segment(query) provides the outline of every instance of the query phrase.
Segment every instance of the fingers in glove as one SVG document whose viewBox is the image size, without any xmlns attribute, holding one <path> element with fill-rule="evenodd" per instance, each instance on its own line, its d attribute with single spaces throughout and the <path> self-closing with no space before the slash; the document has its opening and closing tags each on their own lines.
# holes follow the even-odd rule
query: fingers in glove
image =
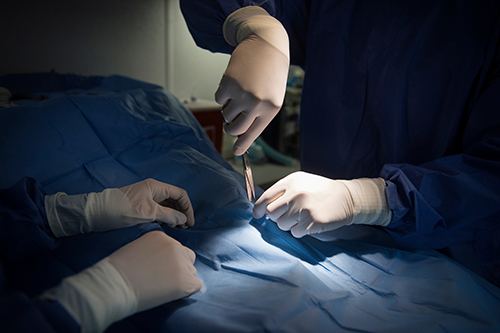
<svg viewBox="0 0 500 333">
<path fill-rule="evenodd" d="M 301 221 L 301 223 L 297 223 L 295 226 L 290 229 L 292 235 L 296 238 L 301 238 L 306 235 L 322 232 L 322 231 L 317 230 L 322 228 L 322 225 L 313 221 Z"/>
<path fill-rule="evenodd" d="M 300 224 L 308 221 L 301 221 L 301 213 L 300 211 L 298 212 L 292 209 L 289 209 L 289 205 L 287 203 L 285 207 L 287 209 L 286 210 L 282 216 L 275 220 L 278 226 L 281 230 L 288 231 Z M 283 210 L 282 206 L 277 210 Z"/>
<path fill-rule="evenodd" d="M 282 196 L 271 202 L 267 207 L 266 212 L 268 216 L 272 221 L 276 222 L 282 217 L 286 214 L 288 213 L 289 203 L 288 205 L 288 200 L 283 200 L 286 199 Z M 288 229 L 285 230 L 289 230 L 289 227 Z"/>
<path fill-rule="evenodd" d="M 194 253 L 176 240 L 161 231 L 151 231 L 116 251 L 109 257 L 109 261 L 125 278 L 138 300 L 137 311 L 142 311 L 170 301 L 191 295 L 200 290 L 202 282 L 196 278 L 196 270 L 193 265 L 194 259 Z"/>
<path fill-rule="evenodd" d="M 156 222 L 166 223 L 170 227 L 188 228 L 186 215 L 180 212 L 178 206 L 177 202 L 171 199 L 166 199 L 158 204 L 156 215 Z"/>
<path fill-rule="evenodd" d="M 196 256 L 193 250 L 189 249 L 190 248 L 185 247 L 186 255 L 189 259 L 192 264 L 194 264 L 195 260 L 196 260 Z"/>
<path fill-rule="evenodd" d="M 251 109 L 251 105 L 249 105 L 248 101 L 244 101 L 240 95 L 238 99 L 231 98 L 226 101 L 222 107 L 222 114 L 226 122 L 230 124 L 236 120 L 239 117 L 247 113 L 245 110 Z M 227 128 L 231 129 L 231 126 L 226 125 L 226 130 Z M 227 133 L 231 135 L 233 134 Z M 235 136 L 239 134 L 233 135 Z"/>
<path fill-rule="evenodd" d="M 233 153 L 237 156 L 241 155 L 248 150 L 252 143 L 256 140 L 266 127 L 269 123 L 269 121 L 266 121 L 264 117 L 257 117 L 246 132 L 238 137 L 233 147 Z"/>
<path fill-rule="evenodd" d="M 176 209 L 181 212 L 186 216 L 187 220 L 186 222 L 188 227 L 192 227 L 195 223 L 194 216 L 194 211 L 190 200 L 187 192 L 180 188 L 172 186 L 170 190 L 170 194 L 169 199 L 175 200 L 176 204 L 178 205 Z"/>
<path fill-rule="evenodd" d="M 254 217 L 258 219 L 264 216 L 267 212 L 268 205 L 276 200 L 285 194 L 286 190 L 276 184 L 275 184 L 262 194 L 260 198 L 255 203 L 252 213 Z"/>
<path fill-rule="evenodd" d="M 194 265 L 196 258 L 196 256 L 194 252 L 190 249 L 186 247 L 183 248 L 190 263 L 186 262 L 186 270 L 194 277 L 196 277 L 197 273 L 197 271 Z M 202 282 L 197 278 L 193 278 L 195 279 L 191 279 L 191 286 L 190 290 L 185 289 L 189 293 L 184 297 L 188 297 L 200 291 L 202 287 Z"/>
<path fill-rule="evenodd" d="M 215 100 L 218 104 L 223 105 L 227 104 L 228 100 L 230 100 L 231 96 L 231 88 L 230 90 L 231 85 L 227 83 L 231 80 L 228 79 L 230 78 L 225 75 L 223 75 L 219 84 L 219 86 L 216 92 L 215 93 Z M 233 78 L 231 82 L 235 82 Z"/>
<path fill-rule="evenodd" d="M 267 103 L 262 102 L 249 93 L 243 91 L 238 93 L 238 96 L 234 96 L 225 102 L 222 108 L 222 115 L 226 123 L 224 127 L 227 134 L 231 136 L 237 136 L 245 133 L 254 122 L 256 118 L 263 114 L 265 114 L 268 108 Z"/>
<path fill-rule="evenodd" d="M 194 213 L 190 199 L 186 191 L 178 187 L 160 182 L 152 179 L 147 179 L 153 198 L 153 200 L 160 204 L 157 208 L 156 220 L 159 222 L 163 222 L 171 224 L 180 225 L 185 224 L 189 227 L 194 226 Z"/>
<path fill-rule="evenodd" d="M 172 199 L 167 199 L 160 203 L 158 209 L 156 213 L 156 221 L 165 223 L 169 226 L 184 229 L 194 226 L 194 222 L 190 225 L 186 214 L 187 213 L 183 211 L 178 202 Z M 195 217 L 192 217 L 193 221 Z"/>
<path fill-rule="evenodd" d="M 309 211 L 303 207 L 302 203 L 304 196 L 300 194 L 291 195 L 286 192 L 281 196 L 267 206 L 267 213 L 270 219 L 276 222 L 280 229 L 286 231 L 291 231 L 292 235 L 297 238 L 300 238 L 310 233 L 310 229 L 314 224 Z"/>
<path fill-rule="evenodd" d="M 325 226 L 320 223 L 316 223 L 311 217 L 308 211 L 304 210 L 296 211 L 292 209 L 288 211 L 281 217 L 276 221 L 279 228 L 285 231 L 290 231 L 292 235 L 296 238 L 301 238 L 306 235 L 311 234 L 322 232 L 323 231 L 318 230 Z"/>
<path fill-rule="evenodd" d="M 256 118 L 251 116 L 247 111 L 241 110 L 237 116 L 231 120 L 225 118 L 228 123 L 224 125 L 224 129 L 227 134 L 235 137 L 243 134 L 247 132 L 254 122 Z M 224 116 L 226 113 L 224 111 Z"/>
<path fill-rule="evenodd" d="M 311 233 L 308 227 L 312 226 L 314 223 L 308 225 L 304 224 L 297 224 L 292 228 L 290 230 L 292 235 L 296 238 L 302 238 L 302 237 Z"/>
</svg>

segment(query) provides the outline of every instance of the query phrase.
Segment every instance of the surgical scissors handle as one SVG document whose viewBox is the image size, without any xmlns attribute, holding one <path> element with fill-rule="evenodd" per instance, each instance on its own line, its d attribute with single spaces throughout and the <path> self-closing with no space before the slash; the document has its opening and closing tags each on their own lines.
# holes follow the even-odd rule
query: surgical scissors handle
<svg viewBox="0 0 500 333">
<path fill-rule="evenodd" d="M 247 151 L 242 155 L 243 167 L 243 171 L 245 182 L 247 194 L 247 197 L 250 202 L 253 203 L 255 202 L 255 189 L 252 172 L 250 164 L 248 155 L 248 151 Z M 226 121 L 223 114 L 224 106 L 221 109 L 221 115 L 224 125 L 229 125 L 229 122 Z"/>
</svg>

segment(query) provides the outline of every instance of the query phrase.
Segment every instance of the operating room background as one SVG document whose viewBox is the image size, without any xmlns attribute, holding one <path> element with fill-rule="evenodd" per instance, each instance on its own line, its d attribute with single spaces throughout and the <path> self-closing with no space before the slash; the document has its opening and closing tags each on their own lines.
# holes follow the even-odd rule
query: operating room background
<svg viewBox="0 0 500 333">
<path fill-rule="evenodd" d="M 3 1 L 0 13 L 0 27 L 2 35 L 0 58 L 0 75 L 16 73 L 53 72 L 64 74 L 69 73 L 84 75 L 109 75 L 118 74 L 164 86 L 182 101 L 196 101 L 210 104 L 217 108 L 213 96 L 229 59 L 229 55 L 212 53 L 197 47 L 187 28 L 179 7 L 179 0 L 109 0 L 105 1 L 89 0 L 64 1 L 60 0 L 39 1 L 29 0 L 9 0 Z M 265 164 L 256 167 L 256 183 L 268 184 L 297 169 L 298 165 L 285 167 Z M 231 160 L 230 151 L 231 139 L 224 135 L 224 156 Z"/>
</svg>

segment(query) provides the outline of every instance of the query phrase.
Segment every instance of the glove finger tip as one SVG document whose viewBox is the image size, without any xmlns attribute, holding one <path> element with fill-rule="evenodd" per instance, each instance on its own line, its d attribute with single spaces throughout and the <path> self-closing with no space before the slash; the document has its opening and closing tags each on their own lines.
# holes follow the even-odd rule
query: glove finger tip
<svg viewBox="0 0 500 333">
<path fill-rule="evenodd" d="M 160 222 L 166 223 L 166 224 L 178 226 L 179 225 L 187 224 L 187 218 L 185 214 L 174 209 L 166 208 L 162 210 L 162 214 L 157 214 L 157 221 Z"/>
<path fill-rule="evenodd" d="M 256 203 L 252 211 L 252 214 L 254 218 L 258 219 L 262 218 L 265 214 L 266 208 L 266 206 L 260 203 L 258 204 Z"/>
<path fill-rule="evenodd" d="M 301 238 L 306 235 L 309 234 L 307 229 L 301 228 L 300 229 L 297 225 L 296 227 L 291 228 L 290 231 L 293 237 L 297 238 Z"/>
</svg>

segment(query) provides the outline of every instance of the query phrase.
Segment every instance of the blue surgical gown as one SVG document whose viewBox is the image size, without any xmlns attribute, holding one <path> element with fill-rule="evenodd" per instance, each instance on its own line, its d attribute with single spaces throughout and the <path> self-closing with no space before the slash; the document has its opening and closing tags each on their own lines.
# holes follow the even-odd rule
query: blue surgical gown
<svg viewBox="0 0 500 333">
<path fill-rule="evenodd" d="M 300 119 L 301 147 L 302 170 L 332 178 L 350 179 L 364 177 L 383 177 L 386 181 L 386 190 L 393 219 L 386 229 L 401 246 L 412 249 L 439 249 L 500 287 L 500 145 L 500 2 L 496 0 L 426 0 L 422 1 L 324 0 L 181 0 L 181 8 L 191 33 L 198 46 L 214 52 L 232 53 L 233 48 L 223 39 L 222 26 L 228 14 L 244 6 L 261 6 L 282 23 L 289 35 L 291 63 L 302 67 L 305 71 Z"/>
<path fill-rule="evenodd" d="M 56 301 L 32 299 L 23 292 L 12 290 L 9 286 L 8 279 L 3 268 L 3 260 L 14 262 L 18 258 L 38 255 L 55 249 L 59 244 L 48 225 L 44 204 L 45 193 L 40 184 L 31 178 L 24 178 L 9 188 L 0 190 L 0 331 L 5 332 L 80 332 L 80 327 L 70 314 Z"/>
</svg>

